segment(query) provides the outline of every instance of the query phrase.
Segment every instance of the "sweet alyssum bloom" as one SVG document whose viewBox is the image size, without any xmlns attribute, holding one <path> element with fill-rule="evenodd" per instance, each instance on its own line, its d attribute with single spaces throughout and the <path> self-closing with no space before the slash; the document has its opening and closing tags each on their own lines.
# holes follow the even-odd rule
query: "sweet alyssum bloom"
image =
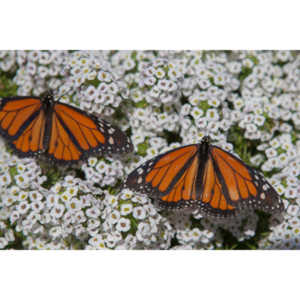
<svg viewBox="0 0 300 300">
<path fill-rule="evenodd" d="M 126 218 L 122 218 L 124 217 L 120 218 L 118 222 L 117 221 L 116 229 L 121 232 L 125 232 L 129 231 L 130 227 L 131 227 L 130 222 L 130 220 Z"/>
</svg>

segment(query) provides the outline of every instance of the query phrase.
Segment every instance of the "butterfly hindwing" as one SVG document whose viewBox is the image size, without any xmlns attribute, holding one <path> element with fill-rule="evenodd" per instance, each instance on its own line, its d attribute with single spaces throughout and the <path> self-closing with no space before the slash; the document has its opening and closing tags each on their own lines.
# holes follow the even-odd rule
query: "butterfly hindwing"
<svg viewBox="0 0 300 300">
<path fill-rule="evenodd" d="M 229 204 L 235 207 L 243 208 L 244 207 L 256 209 L 262 209 L 268 212 L 279 211 L 284 208 L 279 196 L 274 189 L 260 173 L 246 164 L 235 156 L 215 146 L 211 146 L 211 153 L 223 191 L 228 203 Z"/>
<path fill-rule="evenodd" d="M 215 168 L 213 161 L 210 154 L 204 168 L 203 176 L 201 179 L 201 186 L 199 190 L 198 204 L 204 212 L 210 215 L 217 216 L 230 216 L 236 213 L 234 206 L 230 204 L 227 197 L 223 186 Z"/>
</svg>

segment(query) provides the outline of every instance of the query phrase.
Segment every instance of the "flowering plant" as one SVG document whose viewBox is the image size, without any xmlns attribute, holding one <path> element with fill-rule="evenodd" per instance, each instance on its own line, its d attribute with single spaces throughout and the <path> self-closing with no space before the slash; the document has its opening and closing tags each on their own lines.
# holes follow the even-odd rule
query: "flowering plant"
<svg viewBox="0 0 300 300">
<path fill-rule="evenodd" d="M 298 51 L 0 51 L 0 98 L 17 95 L 40 95 L 48 89 L 53 89 L 63 102 L 68 102 L 84 110 L 107 119 L 119 127 L 131 137 L 135 150 L 133 154 L 120 156 L 94 156 L 79 164 L 66 167 L 56 166 L 31 158 L 20 158 L 14 155 L 1 137 L 0 144 L 0 249 L 230 249 L 234 248 L 287 249 L 300 247 L 300 55 Z M 222 224 L 217 224 L 196 212 L 190 213 L 166 211 L 157 209 L 154 202 L 145 195 L 139 195 L 128 189 L 120 190 L 121 184 L 135 167 L 156 155 L 179 146 L 199 142 L 204 135 L 209 135 L 217 145 L 228 151 L 234 151 L 247 163 L 261 170 L 283 199 L 286 210 L 280 223 L 262 214 L 250 214 L 245 218 Z"/>
</svg>

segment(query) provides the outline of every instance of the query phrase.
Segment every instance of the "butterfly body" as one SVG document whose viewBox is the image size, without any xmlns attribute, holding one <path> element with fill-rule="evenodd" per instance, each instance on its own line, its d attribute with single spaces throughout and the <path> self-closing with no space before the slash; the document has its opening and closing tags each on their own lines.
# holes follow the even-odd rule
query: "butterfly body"
<svg viewBox="0 0 300 300">
<path fill-rule="evenodd" d="M 43 97 L 15 97 L 2 99 L 0 107 L 0 134 L 4 137 L 19 156 L 24 157 L 34 156 L 43 153 L 51 160 L 56 162 L 67 163 L 75 162 L 85 158 L 95 152 L 99 152 L 103 154 L 123 153 L 132 151 L 133 147 L 131 142 L 121 130 L 105 121 L 97 118 L 73 106 L 54 100 L 52 93 L 48 93 Z"/>
<path fill-rule="evenodd" d="M 266 181 L 260 173 L 248 166 L 235 156 L 224 150 L 216 146 L 210 144 L 208 137 L 205 137 L 200 144 L 194 144 L 181 147 L 162 154 L 148 161 L 133 171 L 128 177 L 124 186 L 146 194 L 157 201 L 160 207 L 177 209 L 200 208 L 205 214 L 217 217 L 235 216 L 238 211 L 245 208 L 261 209 L 270 212 L 283 210 L 283 206 L 278 195 L 271 185 Z"/>
</svg>

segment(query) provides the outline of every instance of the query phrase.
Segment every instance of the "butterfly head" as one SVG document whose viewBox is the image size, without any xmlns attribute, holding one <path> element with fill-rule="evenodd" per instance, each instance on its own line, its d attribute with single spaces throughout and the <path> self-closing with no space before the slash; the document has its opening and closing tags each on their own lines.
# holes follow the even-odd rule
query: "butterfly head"
<svg viewBox="0 0 300 300">
<path fill-rule="evenodd" d="M 46 91 L 42 97 L 43 101 L 43 103 L 46 107 L 50 108 L 49 107 L 53 106 L 54 102 L 54 94 L 52 90 L 47 90 L 49 91 Z"/>
<path fill-rule="evenodd" d="M 201 140 L 201 144 L 202 143 L 210 144 L 211 142 L 211 140 L 209 136 L 203 136 L 205 137 Z"/>
</svg>

